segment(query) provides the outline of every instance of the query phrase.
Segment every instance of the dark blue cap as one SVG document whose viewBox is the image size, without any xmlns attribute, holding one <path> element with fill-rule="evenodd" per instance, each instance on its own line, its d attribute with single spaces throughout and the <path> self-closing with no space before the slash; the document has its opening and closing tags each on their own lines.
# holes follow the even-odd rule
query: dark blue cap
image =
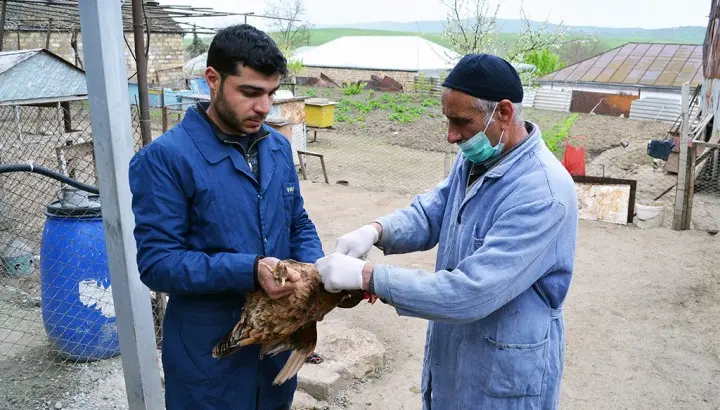
<svg viewBox="0 0 720 410">
<path fill-rule="evenodd" d="M 506 99 L 514 103 L 522 103 L 523 95 L 523 86 L 517 71 L 509 62 L 499 57 L 488 54 L 468 54 L 461 58 L 441 86 L 460 91 L 480 99 L 497 102 Z"/>
</svg>

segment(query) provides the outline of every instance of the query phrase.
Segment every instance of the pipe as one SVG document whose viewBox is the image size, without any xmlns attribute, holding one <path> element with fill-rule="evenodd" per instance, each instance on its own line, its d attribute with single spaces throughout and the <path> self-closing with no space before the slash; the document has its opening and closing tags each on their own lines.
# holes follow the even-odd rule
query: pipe
<svg viewBox="0 0 720 410">
<path fill-rule="evenodd" d="M 144 27 L 143 21 L 142 0 L 132 0 L 132 14 L 135 52 L 136 68 L 138 84 L 139 104 L 139 116 L 140 128 L 143 146 L 149 144 L 152 140 L 151 134 L 147 79 L 147 64 L 145 52 L 143 31 Z"/>
<path fill-rule="evenodd" d="M 43 175 L 57 180 L 79 189 L 95 194 L 99 194 L 99 188 L 85 184 L 50 169 L 40 166 L 32 164 L 8 164 L 6 165 L 0 165 L 0 174 L 15 172 L 28 172 Z"/>
</svg>

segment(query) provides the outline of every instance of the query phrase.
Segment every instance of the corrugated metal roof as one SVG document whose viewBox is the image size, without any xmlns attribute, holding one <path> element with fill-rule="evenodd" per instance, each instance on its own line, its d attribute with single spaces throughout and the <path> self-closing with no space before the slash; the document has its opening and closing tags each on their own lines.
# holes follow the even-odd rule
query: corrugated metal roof
<svg viewBox="0 0 720 410">
<path fill-rule="evenodd" d="M 11 31 L 18 30 L 33 30 L 46 31 L 49 19 L 53 19 L 52 26 L 54 30 L 68 31 L 75 29 L 80 30 L 79 9 L 76 0 L 66 0 L 60 3 L 53 4 L 49 2 L 45 3 L 37 0 L 25 1 L 12 0 L 6 3 L 6 18 L 5 29 Z M 150 32 L 162 32 L 179 33 L 184 31 L 178 23 L 170 17 L 162 7 L 148 6 L 147 9 Z M 133 31 L 132 12 L 129 0 L 122 8 L 122 15 L 124 31 Z"/>
<path fill-rule="evenodd" d="M 440 45 L 417 36 L 344 36 L 307 51 L 298 56 L 290 59 L 300 59 L 305 66 L 314 67 L 343 68 L 375 70 L 420 71 L 448 70 L 452 68 L 460 57 L 457 53 Z"/>
<path fill-rule="evenodd" d="M 541 82 L 572 82 L 634 85 L 663 88 L 680 88 L 684 82 L 689 81 L 692 88 L 702 82 L 702 45 L 637 43 L 628 43 L 591 58 L 566 67 L 542 77 Z"/>
<path fill-rule="evenodd" d="M 0 104 L 25 104 L 35 102 L 42 102 L 72 100 L 87 96 L 87 88 L 84 72 L 60 57 L 46 50 L 40 49 L 30 50 L 12 51 L 0 53 Z"/>
<path fill-rule="evenodd" d="M 20 50 L 14 51 L 0 52 L 0 74 L 1 74 L 17 65 L 18 64 L 23 61 L 38 53 L 41 49 L 33 49 L 31 50 Z"/>
</svg>

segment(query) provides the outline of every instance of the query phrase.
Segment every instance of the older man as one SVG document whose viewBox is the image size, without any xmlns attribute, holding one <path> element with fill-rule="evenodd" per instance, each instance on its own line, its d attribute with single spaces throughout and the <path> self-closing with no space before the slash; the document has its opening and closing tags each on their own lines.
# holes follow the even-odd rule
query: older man
<svg viewBox="0 0 720 410">
<path fill-rule="evenodd" d="M 448 121 L 448 143 L 459 144 L 461 152 L 450 175 L 430 192 L 416 197 L 409 206 L 338 238 L 335 253 L 316 261 L 327 289 L 365 289 L 394 306 L 398 314 L 429 319 L 421 390 L 424 409 L 557 409 L 563 367 L 564 331 L 561 309 L 570 285 L 574 262 L 577 225 L 577 200 L 572 178 L 544 144 L 538 126 L 521 118 L 522 85 L 518 74 L 509 63 L 493 55 L 477 54 L 463 57 L 443 83 L 442 110 Z M 362 258 L 376 244 L 386 255 L 424 251 L 439 245 L 435 272 L 365 262 Z"/>
</svg>

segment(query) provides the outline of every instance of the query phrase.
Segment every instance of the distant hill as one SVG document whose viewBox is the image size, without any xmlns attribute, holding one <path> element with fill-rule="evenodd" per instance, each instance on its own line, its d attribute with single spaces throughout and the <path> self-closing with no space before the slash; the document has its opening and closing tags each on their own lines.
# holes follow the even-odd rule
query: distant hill
<svg viewBox="0 0 720 410">
<path fill-rule="evenodd" d="M 703 42 L 706 28 L 699 26 L 665 28 L 657 29 L 629 28 L 620 28 L 585 26 L 567 26 L 569 35 L 583 35 L 592 34 L 598 37 L 605 38 L 612 37 L 646 39 L 642 41 L 665 42 L 699 44 Z M 383 21 L 341 25 L 343 26 L 325 25 L 313 25 L 318 29 L 350 29 L 394 31 L 409 33 L 439 34 L 443 31 L 444 21 L 437 20 L 435 21 L 398 22 L 389 22 Z M 498 19 L 498 24 L 502 33 L 520 33 L 524 25 L 524 21 L 517 19 Z M 533 26 L 537 28 L 543 23 L 540 22 L 532 22 Z M 557 25 L 550 24 L 549 29 L 554 29 Z"/>
</svg>

